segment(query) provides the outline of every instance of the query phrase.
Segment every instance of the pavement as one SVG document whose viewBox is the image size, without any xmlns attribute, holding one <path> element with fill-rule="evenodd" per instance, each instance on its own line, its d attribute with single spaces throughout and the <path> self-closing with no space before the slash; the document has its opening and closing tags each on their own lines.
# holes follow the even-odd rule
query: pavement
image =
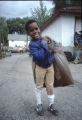
<svg viewBox="0 0 82 120">
<path fill-rule="evenodd" d="M 36 113 L 35 109 L 36 105 L 36 101 L 35 97 L 34 92 L 35 85 L 33 80 L 32 67 L 31 65 L 32 59 L 28 54 L 15 54 L 11 56 L 1 59 L 0 60 L 0 120 L 82 120 L 82 64 L 77 64 L 69 63 L 69 67 L 72 73 L 73 79 L 74 77 L 74 82 L 75 84 L 71 86 L 62 87 L 54 88 L 54 94 L 56 95 L 55 100 L 55 106 L 59 111 L 59 115 L 57 116 L 55 116 L 48 112 L 47 107 L 48 109 L 48 101 L 45 87 L 42 91 L 42 99 L 44 111 L 44 116 L 38 116 Z"/>
</svg>

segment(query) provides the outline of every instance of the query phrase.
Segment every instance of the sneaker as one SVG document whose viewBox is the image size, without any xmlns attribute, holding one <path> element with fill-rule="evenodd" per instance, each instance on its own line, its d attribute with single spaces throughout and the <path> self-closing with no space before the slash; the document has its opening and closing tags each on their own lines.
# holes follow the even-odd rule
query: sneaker
<svg viewBox="0 0 82 120">
<path fill-rule="evenodd" d="M 48 111 L 50 111 L 53 115 L 57 116 L 59 114 L 58 109 L 57 111 L 54 107 L 54 105 L 53 103 L 50 107 L 49 105 Z"/>
<path fill-rule="evenodd" d="M 36 110 L 37 114 L 41 116 L 43 116 L 43 109 L 42 104 L 38 104 L 40 105 L 37 105 Z"/>
</svg>

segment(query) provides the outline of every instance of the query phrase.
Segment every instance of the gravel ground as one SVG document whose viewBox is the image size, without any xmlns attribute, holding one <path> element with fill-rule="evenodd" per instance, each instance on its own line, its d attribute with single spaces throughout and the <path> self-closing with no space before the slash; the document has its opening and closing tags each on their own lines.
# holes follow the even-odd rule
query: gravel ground
<svg viewBox="0 0 82 120">
<path fill-rule="evenodd" d="M 31 63 L 31 56 L 30 58 L 28 54 L 15 54 L 10 57 L 7 57 L 3 59 L 0 59 L 0 120 L 82 120 L 82 64 L 77 64 L 69 63 L 69 66 L 73 76 L 75 84 L 72 86 L 63 87 L 59 87 L 54 89 L 54 94 L 56 95 L 55 102 L 55 106 L 59 111 L 59 115 L 57 116 L 55 116 L 48 112 L 47 108 L 48 106 L 48 101 L 46 92 L 45 87 L 42 91 L 42 99 L 44 111 L 44 116 L 38 116 L 36 113 L 35 109 L 36 103 L 34 93 L 34 87 L 35 89 L 33 78 Z"/>
</svg>

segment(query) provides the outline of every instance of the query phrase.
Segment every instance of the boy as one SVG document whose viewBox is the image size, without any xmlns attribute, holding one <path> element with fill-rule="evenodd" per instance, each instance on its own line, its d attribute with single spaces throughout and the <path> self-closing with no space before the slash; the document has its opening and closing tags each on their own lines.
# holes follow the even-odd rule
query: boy
<svg viewBox="0 0 82 120">
<path fill-rule="evenodd" d="M 27 32 L 27 34 L 33 39 L 30 42 L 29 46 L 30 52 L 33 57 L 33 62 L 34 62 L 36 66 L 35 67 L 35 75 L 36 79 L 35 80 L 35 84 L 36 88 L 35 89 L 35 93 L 37 104 L 36 110 L 39 115 L 43 115 L 43 110 L 41 98 L 41 89 L 43 86 L 45 82 L 46 88 L 46 89 L 48 97 L 49 103 L 49 107 L 48 109 L 52 114 L 57 115 L 58 115 L 58 111 L 54 108 L 54 97 L 55 97 L 53 88 L 54 80 L 54 70 L 53 66 L 54 58 L 54 54 L 53 50 L 52 52 L 49 52 L 49 48 L 48 44 L 47 44 L 41 41 L 45 38 L 42 38 L 40 34 L 40 29 L 36 21 L 34 20 L 31 20 L 27 21 L 25 28 Z"/>
</svg>

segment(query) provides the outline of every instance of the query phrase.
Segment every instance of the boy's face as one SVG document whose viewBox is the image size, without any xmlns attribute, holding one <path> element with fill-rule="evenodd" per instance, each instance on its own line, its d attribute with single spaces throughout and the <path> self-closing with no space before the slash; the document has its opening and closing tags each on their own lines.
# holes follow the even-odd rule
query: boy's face
<svg viewBox="0 0 82 120">
<path fill-rule="evenodd" d="M 39 39 L 41 37 L 40 34 L 40 30 L 36 22 L 31 23 L 28 27 L 28 35 L 32 37 L 34 39 Z"/>
</svg>

